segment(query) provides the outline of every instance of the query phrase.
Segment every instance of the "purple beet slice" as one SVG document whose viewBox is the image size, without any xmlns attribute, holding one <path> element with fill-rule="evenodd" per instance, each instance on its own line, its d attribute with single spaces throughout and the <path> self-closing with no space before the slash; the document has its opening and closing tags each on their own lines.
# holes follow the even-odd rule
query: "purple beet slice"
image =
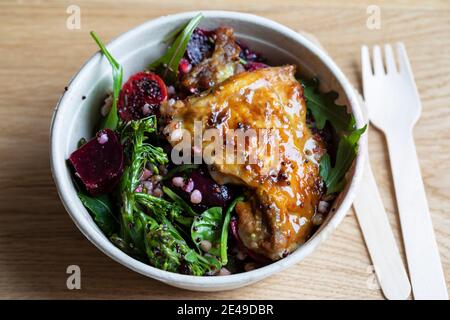
<svg viewBox="0 0 450 320">
<path fill-rule="evenodd" d="M 219 185 L 206 173 L 201 170 L 191 172 L 184 177 L 184 186 L 180 187 L 174 186 L 171 180 L 168 184 L 169 188 L 175 192 L 195 209 L 195 211 L 201 211 L 211 207 L 220 207 L 225 208 L 231 201 L 234 197 L 234 191 L 229 187 L 225 185 Z M 203 198 L 199 204 L 191 204 L 190 199 L 192 190 L 199 190 Z"/>
<path fill-rule="evenodd" d="M 98 131 L 97 135 L 70 155 L 69 160 L 75 170 L 75 174 L 81 181 L 89 193 L 94 196 L 104 193 L 111 192 L 121 177 L 124 169 L 124 155 L 123 148 L 115 132 L 109 129 L 105 129 Z"/>
</svg>

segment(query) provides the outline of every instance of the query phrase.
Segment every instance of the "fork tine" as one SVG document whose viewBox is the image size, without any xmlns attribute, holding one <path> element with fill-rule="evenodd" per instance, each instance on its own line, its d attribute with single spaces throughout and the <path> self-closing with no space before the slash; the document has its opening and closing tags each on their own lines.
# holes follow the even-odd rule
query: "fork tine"
<svg viewBox="0 0 450 320">
<path fill-rule="evenodd" d="M 412 75 L 412 72 L 408 56 L 407 55 L 405 47 L 403 43 L 399 41 L 396 45 L 397 52 L 399 64 L 400 73 L 404 73 Z"/>
<path fill-rule="evenodd" d="M 390 73 L 396 73 L 396 67 L 395 60 L 392 48 L 390 44 L 386 44 L 384 47 L 385 51 L 386 72 L 389 74 Z"/>
<path fill-rule="evenodd" d="M 383 63 L 383 61 L 380 47 L 377 45 L 375 45 L 373 49 L 373 56 L 374 74 L 377 75 L 381 75 L 385 74 Z"/>
<path fill-rule="evenodd" d="M 420 114 L 422 108 L 421 106 L 419 94 L 412 70 L 410 63 L 404 44 L 400 41 L 396 46 L 398 56 L 399 66 L 399 71 L 402 76 L 409 84 L 412 91 L 411 92 L 415 100 L 418 105 L 418 111 L 416 122 Z"/>
<path fill-rule="evenodd" d="M 363 81 L 368 81 L 369 79 L 372 75 L 373 74 L 372 69 L 370 58 L 369 50 L 367 46 L 362 46 L 361 51 L 361 64 L 363 77 Z"/>
</svg>

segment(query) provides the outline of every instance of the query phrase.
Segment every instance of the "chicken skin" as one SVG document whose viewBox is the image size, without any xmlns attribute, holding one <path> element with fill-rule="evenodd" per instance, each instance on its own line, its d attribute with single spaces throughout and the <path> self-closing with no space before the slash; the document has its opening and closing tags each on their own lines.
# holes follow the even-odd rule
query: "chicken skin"
<svg viewBox="0 0 450 320">
<path fill-rule="evenodd" d="M 161 108 L 162 113 L 171 119 L 165 130 L 173 147 L 179 144 L 179 135 L 173 134 L 175 130 L 183 129 L 190 133 L 193 141 L 196 131 L 200 130 L 203 135 L 202 141 L 203 159 L 209 166 L 211 175 L 219 184 L 232 183 L 244 186 L 246 191 L 246 200 L 237 204 L 236 211 L 238 218 L 238 232 L 242 242 L 249 250 L 273 260 L 277 260 L 289 254 L 308 239 L 312 231 L 312 220 L 323 192 L 322 181 L 319 175 L 319 161 L 326 148 L 319 137 L 311 132 L 306 123 L 306 107 L 303 95 L 303 88 L 295 78 L 295 66 L 288 65 L 280 67 L 270 67 L 237 74 L 201 94 L 170 106 L 166 104 Z M 241 131 L 248 135 L 240 140 L 235 136 L 228 140 L 227 133 Z M 220 134 L 218 138 L 207 137 L 207 129 L 216 129 Z M 210 156 L 206 157 L 206 151 L 214 149 Z M 252 140 L 250 133 L 256 133 L 257 137 Z M 217 141 L 223 142 L 217 148 Z"/>
</svg>

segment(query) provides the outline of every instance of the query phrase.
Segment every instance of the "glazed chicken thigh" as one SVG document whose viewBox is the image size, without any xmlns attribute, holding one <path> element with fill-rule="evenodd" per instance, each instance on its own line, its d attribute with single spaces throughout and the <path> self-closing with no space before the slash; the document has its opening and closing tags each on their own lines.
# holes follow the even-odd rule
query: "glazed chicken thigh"
<svg viewBox="0 0 450 320">
<path fill-rule="evenodd" d="M 238 232 L 242 242 L 249 250 L 275 261 L 290 253 L 307 240 L 312 231 L 312 218 L 316 210 L 322 194 L 322 183 L 319 173 L 319 159 L 325 151 L 323 143 L 318 136 L 313 134 L 306 124 L 306 107 L 303 95 L 303 88 L 295 78 L 295 66 L 289 66 L 271 67 L 241 73 L 233 76 L 202 93 L 171 105 L 166 103 L 161 108 L 162 115 L 170 116 L 171 120 L 164 129 L 174 147 L 180 144 L 180 135 L 173 132 L 183 129 L 190 133 L 192 141 L 198 127 L 203 135 L 202 148 L 204 161 L 208 164 L 211 175 L 219 184 L 232 183 L 244 186 L 247 191 L 246 200 L 237 204 L 236 209 L 238 217 Z M 208 138 L 206 133 L 211 127 L 221 133 L 218 139 L 221 143 L 219 148 L 215 148 L 210 157 L 206 159 L 206 151 L 211 149 L 217 139 Z M 243 140 L 238 138 L 226 139 L 231 130 L 255 133 L 258 138 L 251 140 L 249 133 Z M 249 141 L 258 141 L 254 145 Z M 226 151 L 233 150 L 231 155 Z"/>
</svg>

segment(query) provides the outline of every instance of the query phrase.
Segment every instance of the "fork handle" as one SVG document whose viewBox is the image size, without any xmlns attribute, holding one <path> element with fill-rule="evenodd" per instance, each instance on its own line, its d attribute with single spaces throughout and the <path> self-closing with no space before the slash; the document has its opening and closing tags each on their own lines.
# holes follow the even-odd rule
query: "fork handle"
<svg viewBox="0 0 450 320">
<path fill-rule="evenodd" d="M 355 210 L 362 232 L 374 266 L 377 277 L 384 294 L 387 299 L 398 300 L 406 300 L 410 294 L 411 289 L 407 273 L 402 261 L 385 209 L 371 168 L 367 150 L 366 153 L 366 158 L 363 176 L 358 192 L 353 203 Z"/>
<path fill-rule="evenodd" d="M 448 299 L 448 294 L 441 262 L 429 211 L 423 182 L 413 137 L 412 130 L 403 130 L 399 130 L 391 134 L 387 134 L 387 140 L 394 183 L 403 237 L 414 298 L 418 300 L 433 299 Z"/>
</svg>

